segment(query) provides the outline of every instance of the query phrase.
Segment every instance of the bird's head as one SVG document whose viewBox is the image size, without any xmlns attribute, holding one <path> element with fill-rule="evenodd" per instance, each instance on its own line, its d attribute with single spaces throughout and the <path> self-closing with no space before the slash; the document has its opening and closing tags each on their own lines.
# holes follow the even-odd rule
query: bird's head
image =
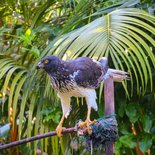
<svg viewBox="0 0 155 155">
<path fill-rule="evenodd" d="M 45 69 L 46 72 L 50 73 L 56 71 L 59 66 L 61 62 L 61 59 L 57 58 L 59 57 L 53 56 L 45 56 L 47 57 L 43 57 L 39 63 L 37 64 L 36 68 L 39 69 Z"/>
</svg>

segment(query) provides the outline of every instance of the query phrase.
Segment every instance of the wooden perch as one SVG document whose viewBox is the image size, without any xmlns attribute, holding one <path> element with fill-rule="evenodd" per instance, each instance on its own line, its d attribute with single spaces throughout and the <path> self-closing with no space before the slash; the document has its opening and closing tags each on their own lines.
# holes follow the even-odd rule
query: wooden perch
<svg viewBox="0 0 155 155">
<path fill-rule="evenodd" d="M 50 131 L 52 132 L 48 132 L 44 134 L 42 134 L 28 138 L 17 141 L 12 142 L 8 144 L 0 145 L 0 150 L 6 149 L 20 145 L 26 143 L 37 140 L 48 137 L 57 135 L 56 132 L 57 131 Z M 77 130 L 74 128 L 68 128 L 64 130 L 61 132 L 64 134 L 75 132 Z"/>
<path fill-rule="evenodd" d="M 115 108 L 114 93 L 114 77 L 110 77 L 112 76 L 108 77 L 109 78 L 105 79 L 104 84 L 104 101 L 105 101 L 104 105 L 105 109 L 104 107 L 105 111 L 104 109 L 105 112 L 105 115 L 110 115 L 115 113 Z M 114 153 L 114 142 L 108 141 L 107 141 L 105 146 L 106 154 L 107 155 L 113 155 Z"/>
</svg>

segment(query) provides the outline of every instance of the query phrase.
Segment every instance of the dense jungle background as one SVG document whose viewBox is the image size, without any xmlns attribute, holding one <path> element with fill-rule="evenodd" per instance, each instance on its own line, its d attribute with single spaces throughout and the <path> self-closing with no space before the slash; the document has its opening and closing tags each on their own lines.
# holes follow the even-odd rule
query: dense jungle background
<svg viewBox="0 0 155 155">
<path fill-rule="evenodd" d="M 50 86 L 50 81 L 45 72 L 37 71 L 35 66 L 43 56 L 53 54 L 64 59 L 74 59 L 80 56 L 86 56 L 98 59 L 104 56 L 108 57 L 109 63 L 109 67 L 124 70 L 129 72 L 131 80 L 123 82 L 123 84 L 115 83 L 115 100 L 116 116 L 118 123 L 119 136 L 115 144 L 115 155 L 131 155 L 135 154 L 140 155 L 155 155 L 155 2 L 151 0 L 53 0 L 0 0 L 0 145 L 47 132 L 55 130 L 62 114 L 60 102 L 56 94 Z M 82 143 L 75 133 L 63 136 L 60 144 L 57 136 L 44 139 L 19 146 L 13 149 L 4 150 L 0 151 L 0 155 L 21 155 L 37 154 L 70 155 L 89 154 L 81 144 Z M 72 98 L 72 110 L 70 115 L 64 124 L 66 128 L 74 126 L 76 121 L 80 119 L 84 120 L 86 117 L 86 106 L 83 99 Z M 98 112 L 92 112 L 91 118 L 94 119 L 104 116 L 104 110 L 103 83 L 100 89 L 97 90 L 98 100 L 97 100 L 99 108 Z M 104 150 L 93 150 L 93 154 L 101 154 Z"/>
</svg>

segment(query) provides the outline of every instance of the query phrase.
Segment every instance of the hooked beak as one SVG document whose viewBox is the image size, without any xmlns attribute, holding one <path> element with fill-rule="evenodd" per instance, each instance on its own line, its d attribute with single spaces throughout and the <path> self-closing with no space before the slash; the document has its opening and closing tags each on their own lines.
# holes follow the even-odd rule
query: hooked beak
<svg viewBox="0 0 155 155">
<path fill-rule="evenodd" d="M 39 69 L 44 68 L 44 65 L 40 62 L 39 62 L 36 67 L 36 69 Z"/>
</svg>

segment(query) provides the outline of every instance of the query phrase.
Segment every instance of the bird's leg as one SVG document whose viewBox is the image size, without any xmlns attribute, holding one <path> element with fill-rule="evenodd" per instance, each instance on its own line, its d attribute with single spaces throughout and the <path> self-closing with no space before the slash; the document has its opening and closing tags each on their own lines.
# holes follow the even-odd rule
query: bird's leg
<svg viewBox="0 0 155 155">
<path fill-rule="evenodd" d="M 62 134 L 62 130 L 66 128 L 62 127 L 63 121 L 64 123 L 65 115 L 63 115 L 59 123 L 59 124 L 56 129 L 56 132 L 59 138 L 61 138 Z"/>
<path fill-rule="evenodd" d="M 91 112 L 91 108 L 89 107 L 88 109 L 86 121 L 85 120 L 86 123 L 88 134 L 91 134 L 92 132 L 90 126 L 91 122 L 90 117 Z"/>
<path fill-rule="evenodd" d="M 85 121 L 86 122 L 83 122 L 80 126 L 81 128 L 86 125 L 88 134 L 91 134 L 92 132 L 90 126 L 90 125 L 95 123 L 96 121 L 97 120 L 92 121 L 90 120 L 91 108 L 92 107 L 88 107 L 87 117 Z"/>
</svg>

